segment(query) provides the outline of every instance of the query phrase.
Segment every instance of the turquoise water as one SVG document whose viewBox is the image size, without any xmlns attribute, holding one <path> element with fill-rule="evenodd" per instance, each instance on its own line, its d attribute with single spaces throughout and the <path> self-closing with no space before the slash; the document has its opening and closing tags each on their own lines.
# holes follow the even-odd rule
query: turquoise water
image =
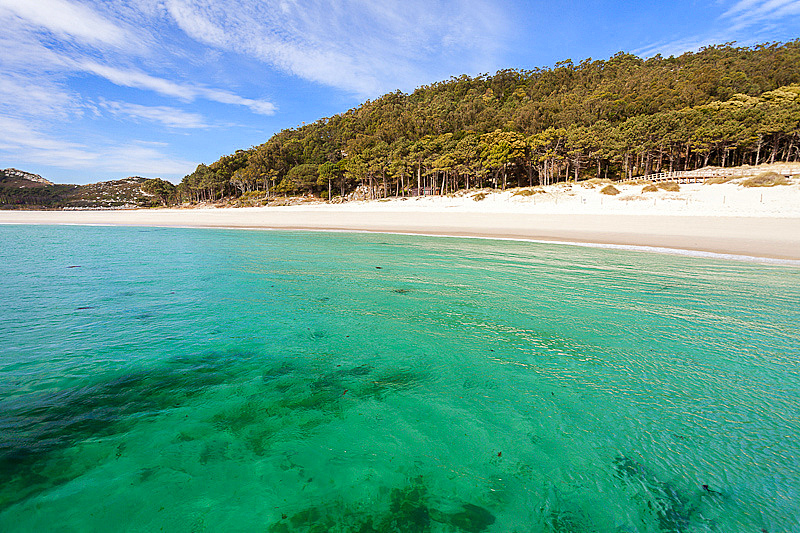
<svg viewBox="0 0 800 533">
<path fill-rule="evenodd" d="M 0 226 L 0 531 L 170 531 L 693 532 L 800 532 L 800 269 L 790 267 L 535 243 L 387 235 L 143 228 Z"/>
</svg>

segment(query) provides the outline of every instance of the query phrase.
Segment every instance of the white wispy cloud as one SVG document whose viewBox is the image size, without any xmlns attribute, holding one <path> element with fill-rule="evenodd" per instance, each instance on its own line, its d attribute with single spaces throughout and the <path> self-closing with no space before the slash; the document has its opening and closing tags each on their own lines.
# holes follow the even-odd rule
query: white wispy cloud
<svg viewBox="0 0 800 533">
<path fill-rule="evenodd" d="M 0 56 L 0 72 L 27 78 L 33 81 L 32 85 L 66 86 L 68 77 L 83 73 L 88 73 L 105 79 L 117 85 L 149 91 L 186 102 L 202 99 L 220 103 L 247 107 L 255 113 L 266 115 L 274 114 L 276 107 L 273 103 L 262 99 L 248 98 L 226 89 L 204 86 L 166 77 L 125 65 L 137 62 L 153 63 L 153 55 L 159 64 L 170 55 L 170 49 L 151 44 L 157 40 L 159 17 L 164 15 L 163 7 L 160 12 L 150 0 L 130 3 L 99 4 L 105 9 L 103 14 L 84 5 L 66 0 L 0 0 L 0 23 L 4 28 L 0 41 L 0 46 L 5 51 Z M 42 30 L 70 41 L 71 46 L 53 45 L 47 35 L 41 35 Z M 140 25 L 136 30 L 130 26 L 134 22 Z M 173 70 L 161 67 L 161 71 Z"/>
<path fill-rule="evenodd" d="M 131 39 L 128 32 L 84 5 L 64 0 L 0 0 L 0 10 L 10 13 L 29 24 L 49 31 L 59 36 L 78 40 L 92 44 L 103 44 L 120 45 Z"/>
<path fill-rule="evenodd" d="M 57 120 L 65 120 L 82 115 L 83 107 L 79 97 L 61 85 L 53 82 L 45 77 L 32 78 L 11 73 L 0 72 L 0 115 L 12 117 L 36 117 L 40 119 Z"/>
<path fill-rule="evenodd" d="M 490 64 L 503 39 L 502 31 L 509 26 L 495 4 L 487 0 L 319 0 L 267 2 L 246 1 L 233 4 L 224 0 L 164 0 L 168 13 L 185 33 L 199 42 L 259 59 L 286 72 L 308 80 L 336 87 L 362 95 L 374 95 L 378 92 L 417 83 L 431 76 L 450 75 L 452 68 L 480 70 Z"/>
<path fill-rule="evenodd" d="M 141 120 L 161 124 L 169 128 L 186 129 L 198 129 L 209 128 L 203 116 L 197 113 L 192 113 L 168 106 L 147 106 L 123 102 L 102 100 L 99 106 L 114 116 L 131 118 L 137 121 Z"/>
<path fill-rule="evenodd" d="M 170 156 L 162 152 L 157 145 L 141 141 L 134 141 L 128 143 L 117 145 L 111 150 L 104 152 L 101 156 L 103 160 L 93 168 L 100 168 L 109 172 L 122 173 L 133 175 L 152 176 L 183 176 L 193 171 L 197 163 Z"/>
<path fill-rule="evenodd" d="M 741 0 L 736 3 L 723 14 L 721 18 L 730 19 L 742 26 L 754 24 L 769 19 L 779 19 L 800 14 L 800 1 L 796 0 Z"/>
<path fill-rule="evenodd" d="M 170 80 L 154 76 L 138 70 L 130 69 L 122 69 L 93 62 L 82 62 L 79 68 L 84 71 L 100 76 L 117 85 L 154 91 L 159 94 L 178 98 L 184 101 L 191 101 L 200 98 L 220 103 L 245 106 L 257 113 L 268 115 L 275 113 L 276 106 L 269 101 L 245 98 L 225 90 L 204 87 L 178 83 Z"/>
<path fill-rule="evenodd" d="M 149 90 L 165 96 L 174 97 L 186 101 L 190 101 L 196 98 L 197 93 L 194 88 L 182 85 L 173 81 L 154 76 L 138 70 L 117 68 L 91 61 L 85 61 L 77 64 L 75 69 L 94 74 L 120 86 Z"/>
<path fill-rule="evenodd" d="M 705 46 L 716 45 L 728 42 L 734 42 L 739 46 L 750 46 L 766 40 L 762 32 L 763 28 L 788 27 L 792 24 L 797 26 L 797 18 L 800 14 L 800 0 L 737 0 L 708 24 L 708 31 L 702 34 L 683 37 L 673 40 L 667 40 L 649 44 L 633 51 L 637 55 L 648 57 L 658 54 L 666 56 L 696 51 Z"/>
<path fill-rule="evenodd" d="M 724 42 L 724 39 L 714 36 L 692 36 L 692 37 L 668 41 L 663 41 L 649 44 L 639 49 L 633 50 L 634 54 L 644 57 L 650 57 L 659 54 L 666 57 L 682 55 L 682 53 L 696 51 L 706 46 L 716 45 Z"/>
<path fill-rule="evenodd" d="M 121 173 L 127 175 L 164 176 L 181 176 L 191 171 L 196 164 L 164 153 L 160 150 L 163 146 L 159 144 L 136 141 L 89 147 L 81 143 L 72 142 L 50 136 L 25 121 L 0 116 L 0 153 L 25 154 L 21 156 L 16 155 L 14 160 L 19 164 L 32 163 L 97 173 Z"/>
</svg>

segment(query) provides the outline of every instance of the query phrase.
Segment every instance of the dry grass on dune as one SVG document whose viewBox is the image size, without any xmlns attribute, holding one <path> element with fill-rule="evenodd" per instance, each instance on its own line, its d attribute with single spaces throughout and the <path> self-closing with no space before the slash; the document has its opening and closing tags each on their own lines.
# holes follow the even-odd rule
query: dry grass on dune
<svg viewBox="0 0 800 533">
<path fill-rule="evenodd" d="M 657 187 L 662 190 L 669 192 L 679 192 L 680 188 L 679 184 L 675 182 L 662 182 L 657 184 Z"/>
<path fill-rule="evenodd" d="M 521 188 L 513 192 L 513 196 L 532 196 L 536 194 L 541 194 L 547 192 L 543 189 L 539 188 Z"/>
<path fill-rule="evenodd" d="M 745 187 L 769 187 L 781 185 L 789 185 L 790 183 L 788 179 L 782 175 L 772 172 L 765 172 L 756 176 L 746 179 L 741 182 L 741 185 Z"/>
<path fill-rule="evenodd" d="M 597 185 L 611 184 L 612 180 L 604 178 L 591 178 L 580 182 L 583 187 L 589 188 L 593 188 Z"/>
<path fill-rule="evenodd" d="M 609 195 L 616 195 L 620 193 L 620 192 L 617 188 L 610 184 L 600 190 L 601 195 L 602 194 Z"/>
<path fill-rule="evenodd" d="M 660 189 L 654 184 L 651 183 L 645 186 L 644 186 L 641 192 L 643 193 L 656 192 Z"/>
</svg>

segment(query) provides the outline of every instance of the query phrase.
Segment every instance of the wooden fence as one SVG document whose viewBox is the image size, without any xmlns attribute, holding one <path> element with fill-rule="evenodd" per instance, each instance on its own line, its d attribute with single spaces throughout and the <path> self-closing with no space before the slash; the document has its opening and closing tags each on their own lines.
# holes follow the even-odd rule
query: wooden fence
<svg viewBox="0 0 800 533">
<path fill-rule="evenodd" d="M 754 175 L 763 172 L 774 172 L 789 177 L 793 175 L 800 175 L 800 171 L 797 166 L 788 166 L 777 166 L 761 169 L 753 167 L 749 168 L 738 167 L 732 168 L 705 168 L 688 171 L 662 172 L 628 178 L 622 180 L 623 183 L 637 180 L 644 180 L 656 183 L 660 182 L 673 181 L 681 184 L 694 183 L 703 183 L 706 179 L 716 177 L 741 177 Z"/>
</svg>

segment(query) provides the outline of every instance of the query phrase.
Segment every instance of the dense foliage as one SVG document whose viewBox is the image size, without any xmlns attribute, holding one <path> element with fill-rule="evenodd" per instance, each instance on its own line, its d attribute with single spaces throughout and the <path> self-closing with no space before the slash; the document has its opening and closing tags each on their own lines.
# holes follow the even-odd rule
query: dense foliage
<svg viewBox="0 0 800 533">
<path fill-rule="evenodd" d="M 29 187 L 9 186 L 0 182 L 0 208 L 18 208 L 41 207 L 60 208 L 68 205 L 77 186 L 73 185 L 53 185 L 38 187 Z"/>
<path fill-rule="evenodd" d="M 560 180 L 602 176 L 615 178 L 661 171 L 690 169 L 708 165 L 725 166 L 798 159 L 800 144 L 800 39 L 784 44 L 767 44 L 749 48 L 720 45 L 676 57 L 643 59 L 622 52 L 605 61 L 563 61 L 550 68 L 529 71 L 503 70 L 493 75 L 463 76 L 420 88 L 408 95 L 398 91 L 332 117 L 295 129 L 283 130 L 261 145 L 226 156 L 209 165 L 200 165 L 180 183 L 172 198 L 193 201 L 212 200 L 262 191 L 266 194 L 346 195 L 360 184 L 369 196 L 451 192 L 464 187 L 545 184 Z"/>
</svg>

